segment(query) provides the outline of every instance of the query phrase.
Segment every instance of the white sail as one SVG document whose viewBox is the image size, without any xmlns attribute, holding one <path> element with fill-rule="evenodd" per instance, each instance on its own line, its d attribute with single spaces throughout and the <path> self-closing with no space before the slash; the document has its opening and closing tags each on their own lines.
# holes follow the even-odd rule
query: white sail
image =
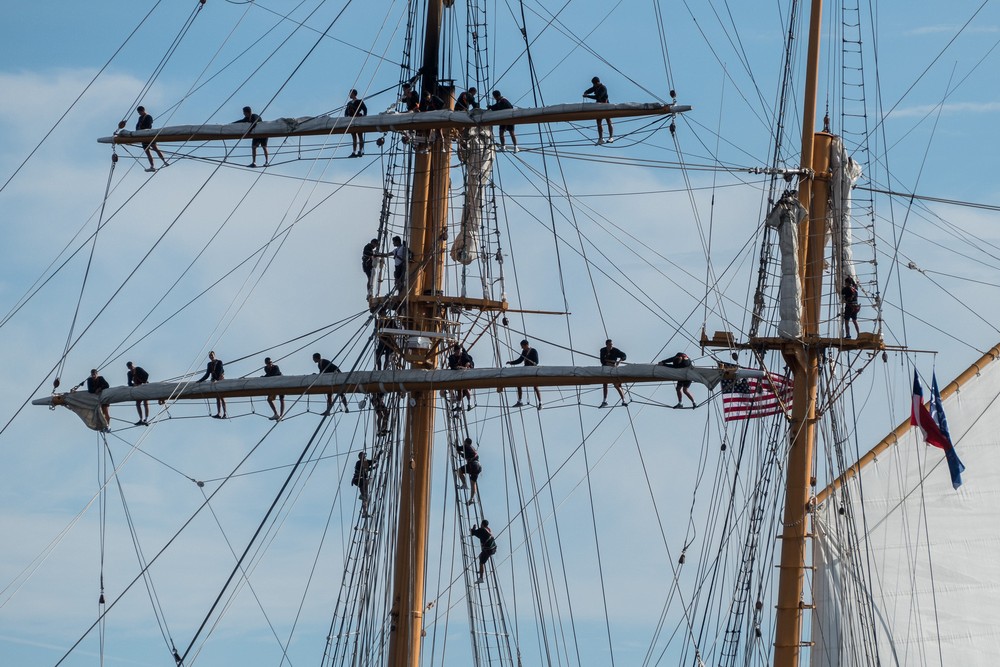
<svg viewBox="0 0 1000 667">
<path fill-rule="evenodd" d="M 818 508 L 816 519 L 816 579 L 812 663 L 815 667 L 870 664 L 889 664 L 992 665 L 1000 651 L 1000 635 L 994 622 L 1000 609 L 1000 560 L 992 556 L 1000 547 L 1000 377 L 1000 363 L 992 362 L 943 402 L 953 442 L 966 468 L 963 487 L 954 491 L 942 451 L 925 445 L 918 429 L 909 429 L 898 442 Z M 858 526 L 855 533 L 848 526 L 852 523 Z"/>
</svg>

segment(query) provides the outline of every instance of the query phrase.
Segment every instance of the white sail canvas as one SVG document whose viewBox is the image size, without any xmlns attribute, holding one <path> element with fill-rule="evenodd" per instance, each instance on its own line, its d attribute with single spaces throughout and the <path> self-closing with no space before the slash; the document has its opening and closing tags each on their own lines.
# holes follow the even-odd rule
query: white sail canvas
<svg viewBox="0 0 1000 667">
<path fill-rule="evenodd" d="M 979 665 L 994 664 L 1000 651 L 1000 632 L 995 621 L 1000 610 L 1000 560 L 993 556 L 1000 547 L 1000 364 L 993 362 L 943 401 L 955 447 L 966 466 L 963 487 L 954 491 L 942 450 L 925 445 L 918 429 L 911 429 L 892 447 L 817 510 L 815 552 L 816 578 L 812 662 L 815 667 L 834 665 L 888 664 Z M 852 516 L 857 527 L 856 541 L 848 527 Z"/>
</svg>

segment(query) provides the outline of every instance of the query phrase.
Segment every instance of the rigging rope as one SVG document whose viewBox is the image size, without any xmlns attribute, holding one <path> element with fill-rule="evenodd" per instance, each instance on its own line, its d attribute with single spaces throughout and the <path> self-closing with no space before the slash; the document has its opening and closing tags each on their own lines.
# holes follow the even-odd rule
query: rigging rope
<svg viewBox="0 0 1000 667">
<path fill-rule="evenodd" d="M 53 391 L 59 387 L 61 375 L 64 369 L 68 353 L 71 347 L 74 330 L 91 269 L 97 244 L 98 234 L 102 227 L 104 211 L 106 207 L 117 159 L 112 159 L 99 214 L 97 228 L 92 236 L 92 242 L 77 301 L 71 321 L 63 351 L 56 367 L 56 377 L 53 383 Z"/>
</svg>

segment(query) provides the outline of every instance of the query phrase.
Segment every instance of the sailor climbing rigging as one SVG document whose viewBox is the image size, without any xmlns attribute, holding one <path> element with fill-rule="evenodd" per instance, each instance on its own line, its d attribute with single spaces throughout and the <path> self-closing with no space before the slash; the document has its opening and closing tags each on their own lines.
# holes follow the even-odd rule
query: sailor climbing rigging
<svg viewBox="0 0 1000 667">
<path fill-rule="evenodd" d="M 478 577 L 475 583 L 479 584 L 483 582 L 485 573 L 485 567 L 487 562 L 497 551 L 497 545 L 491 530 L 490 530 L 488 520 L 483 519 L 479 526 L 473 525 L 471 535 L 478 538 L 481 544 L 481 551 L 479 555 L 479 566 Z"/>
<path fill-rule="evenodd" d="M 482 471 L 482 467 L 478 453 L 471 438 L 466 437 L 462 443 L 455 446 L 460 456 L 464 458 L 465 462 L 457 471 L 459 478 L 460 484 L 459 488 L 463 489 L 466 488 L 465 478 L 467 473 L 470 481 L 470 495 L 466 505 L 473 505 L 478 494 L 478 478 Z"/>
<path fill-rule="evenodd" d="M 362 517 L 368 517 L 369 487 L 369 477 L 372 470 L 378 463 L 378 457 L 376 456 L 371 459 L 367 459 L 363 450 L 358 453 L 358 460 L 355 464 L 354 473 L 351 481 L 352 485 L 357 486 L 359 491 L 359 498 L 362 504 L 361 511 Z"/>
</svg>

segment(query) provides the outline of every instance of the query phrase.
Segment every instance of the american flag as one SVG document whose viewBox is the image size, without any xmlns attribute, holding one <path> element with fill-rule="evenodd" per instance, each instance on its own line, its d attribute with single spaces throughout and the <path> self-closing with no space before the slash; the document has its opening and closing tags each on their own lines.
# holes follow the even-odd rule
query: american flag
<svg viewBox="0 0 1000 667">
<path fill-rule="evenodd" d="M 792 384 L 791 379 L 776 375 L 770 375 L 764 378 L 741 378 L 722 381 L 723 409 L 725 421 L 743 420 L 783 413 L 783 409 L 790 409 L 792 402 Z"/>
</svg>

